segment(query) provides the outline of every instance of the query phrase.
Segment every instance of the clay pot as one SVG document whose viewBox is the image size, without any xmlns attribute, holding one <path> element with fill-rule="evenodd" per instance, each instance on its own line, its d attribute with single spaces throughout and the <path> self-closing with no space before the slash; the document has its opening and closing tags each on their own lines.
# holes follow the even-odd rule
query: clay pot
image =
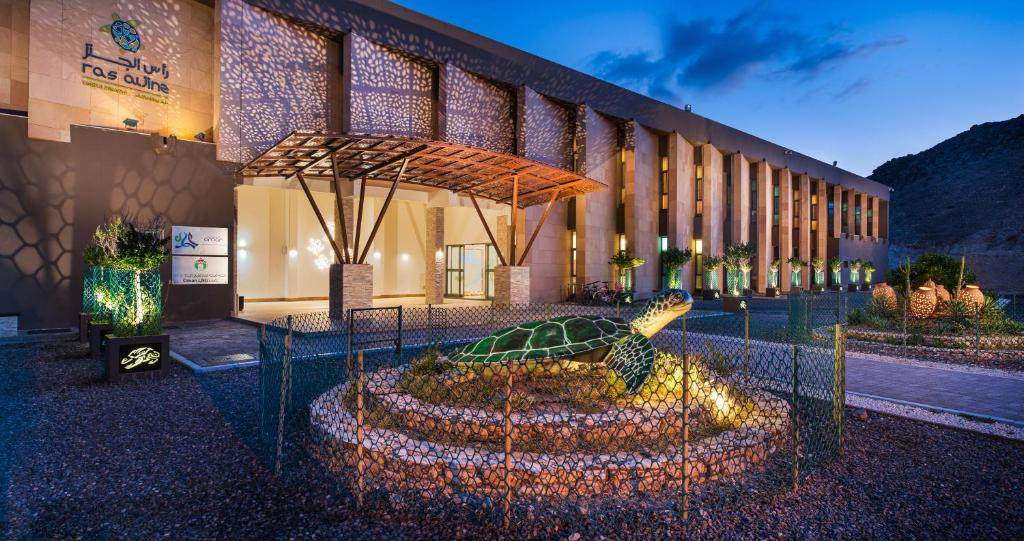
<svg viewBox="0 0 1024 541">
<path fill-rule="evenodd" d="M 957 299 L 964 303 L 976 311 L 984 305 L 985 301 L 984 295 L 978 286 L 974 285 L 966 285 L 958 294 Z"/>
<path fill-rule="evenodd" d="M 923 286 L 912 292 L 910 299 L 910 303 L 909 310 L 910 316 L 919 319 L 924 319 L 930 317 L 933 313 L 937 305 L 937 297 L 933 288 L 927 286 Z"/>
<path fill-rule="evenodd" d="M 873 299 L 879 299 L 887 309 L 894 310 L 897 308 L 898 302 L 897 294 L 894 288 L 885 283 L 883 283 L 874 287 L 872 294 Z"/>
<path fill-rule="evenodd" d="M 938 284 L 935 289 L 937 300 L 939 304 L 951 302 L 951 296 L 949 292 L 943 285 Z"/>
</svg>

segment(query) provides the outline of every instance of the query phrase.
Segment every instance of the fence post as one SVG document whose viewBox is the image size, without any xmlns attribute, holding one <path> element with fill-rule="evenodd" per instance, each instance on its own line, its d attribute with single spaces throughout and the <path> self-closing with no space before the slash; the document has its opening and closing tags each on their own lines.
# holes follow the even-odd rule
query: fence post
<svg viewBox="0 0 1024 541">
<path fill-rule="evenodd" d="M 364 416 L 365 400 L 364 395 L 365 391 L 364 374 L 364 351 L 360 349 L 357 355 L 356 374 L 355 382 L 356 386 L 356 456 L 357 460 L 356 469 L 356 501 L 357 507 L 361 508 L 364 500 L 365 480 Z"/>
<path fill-rule="evenodd" d="M 908 353 L 907 350 L 907 334 L 908 320 L 909 300 L 912 293 L 911 288 L 910 274 L 911 272 L 910 259 L 908 255 L 907 259 L 906 274 L 906 294 L 904 295 L 903 306 L 903 330 L 902 334 L 903 346 L 903 357 L 906 358 Z"/>
<path fill-rule="evenodd" d="M 277 433 L 275 456 L 275 475 L 280 476 L 282 467 L 283 445 L 284 438 L 285 420 L 287 409 L 288 395 L 290 392 L 290 362 L 292 343 L 292 315 L 287 316 L 287 327 L 288 331 L 285 337 L 281 368 L 281 382 L 279 390 L 279 399 Z"/>
<path fill-rule="evenodd" d="M 842 325 L 838 323 L 834 327 L 834 378 L 833 417 L 837 432 L 838 442 L 838 449 L 841 453 L 844 445 L 845 403 L 845 345 Z"/>
<path fill-rule="evenodd" d="M 743 367 L 744 378 L 748 380 L 750 376 L 749 365 L 750 338 L 749 327 L 750 322 L 749 315 L 749 306 L 744 309 L 744 344 Z"/>
<path fill-rule="evenodd" d="M 799 413 L 799 346 L 793 345 L 792 368 L 792 392 L 791 421 L 792 427 L 791 431 L 792 437 L 792 485 L 793 489 L 799 488 L 799 468 L 800 446 Z"/>
<path fill-rule="evenodd" d="M 503 498 L 502 517 L 503 528 L 507 530 L 510 526 L 510 520 L 512 492 L 512 431 L 511 408 L 511 398 L 514 372 L 513 361 L 509 360 L 506 364 L 507 370 L 504 393 L 504 407 L 503 411 L 504 421 L 504 476 L 505 490 Z"/>
<path fill-rule="evenodd" d="M 682 422 L 682 490 L 681 511 L 682 521 L 688 521 L 689 495 L 689 404 L 690 400 L 689 385 L 689 379 L 690 365 L 686 350 L 685 313 L 683 319 L 683 388 L 682 407 L 683 405 Z"/>
<path fill-rule="evenodd" d="M 977 307 L 975 311 L 975 358 L 976 362 L 980 360 L 980 318 L 981 308 Z"/>
</svg>

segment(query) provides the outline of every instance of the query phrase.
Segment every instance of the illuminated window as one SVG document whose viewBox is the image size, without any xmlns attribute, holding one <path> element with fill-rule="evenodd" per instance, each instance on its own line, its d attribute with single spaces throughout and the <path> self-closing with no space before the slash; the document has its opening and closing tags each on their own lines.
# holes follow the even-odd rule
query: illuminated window
<svg viewBox="0 0 1024 541">
<path fill-rule="evenodd" d="M 703 185 L 704 175 L 702 147 L 698 146 L 694 147 L 695 181 L 694 185 L 695 201 L 695 215 L 702 215 L 703 211 Z"/>
<path fill-rule="evenodd" d="M 660 178 L 659 182 L 660 192 L 660 209 L 667 210 L 669 198 L 668 173 L 669 168 L 667 156 L 662 156 L 660 162 Z"/>
<path fill-rule="evenodd" d="M 703 264 L 702 239 L 693 239 L 693 249 L 692 247 L 695 273 L 695 289 L 700 290 L 703 286 Z"/>
<path fill-rule="evenodd" d="M 570 230 L 570 246 L 569 261 L 570 283 L 575 285 L 577 282 L 577 234 L 576 230 Z"/>
</svg>

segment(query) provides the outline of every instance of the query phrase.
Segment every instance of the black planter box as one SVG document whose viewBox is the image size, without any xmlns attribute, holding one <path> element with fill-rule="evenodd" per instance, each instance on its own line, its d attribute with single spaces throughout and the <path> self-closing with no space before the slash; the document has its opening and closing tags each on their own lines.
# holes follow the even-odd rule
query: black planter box
<svg viewBox="0 0 1024 541">
<path fill-rule="evenodd" d="M 847 287 L 847 291 L 852 292 L 856 292 L 860 290 L 858 284 L 849 284 Z"/>
<path fill-rule="evenodd" d="M 733 313 L 738 313 L 746 308 L 746 298 L 739 296 L 723 296 L 723 311 Z"/>
<path fill-rule="evenodd" d="M 834 285 L 830 286 L 830 290 L 835 291 L 842 291 L 843 289 L 844 288 L 840 285 L 832 284 Z"/>
<path fill-rule="evenodd" d="M 88 337 L 90 348 L 90 355 L 94 358 L 100 358 L 106 344 L 106 334 L 112 330 L 112 325 L 109 323 L 95 323 L 90 321 L 88 325 Z"/>
<path fill-rule="evenodd" d="M 116 382 L 140 379 L 154 379 L 162 377 L 168 373 L 171 362 L 169 355 L 169 334 L 129 337 L 124 338 L 111 336 L 106 339 L 106 378 L 108 382 Z"/>
<path fill-rule="evenodd" d="M 714 300 L 720 298 L 720 291 L 716 289 L 706 289 L 702 291 L 702 298 L 705 300 Z"/>
<path fill-rule="evenodd" d="M 820 294 L 824 292 L 825 291 L 824 286 L 818 285 L 814 285 L 816 286 L 812 286 L 811 291 L 814 294 Z"/>
<path fill-rule="evenodd" d="M 766 290 L 765 296 L 768 297 L 777 297 L 781 294 L 778 288 L 767 287 Z"/>
<path fill-rule="evenodd" d="M 91 320 L 92 314 L 90 313 L 80 313 L 79 318 L 79 342 L 89 342 L 89 328 Z"/>
<path fill-rule="evenodd" d="M 860 287 L 862 292 L 863 291 L 869 291 L 873 289 L 873 284 L 862 284 Z"/>
</svg>

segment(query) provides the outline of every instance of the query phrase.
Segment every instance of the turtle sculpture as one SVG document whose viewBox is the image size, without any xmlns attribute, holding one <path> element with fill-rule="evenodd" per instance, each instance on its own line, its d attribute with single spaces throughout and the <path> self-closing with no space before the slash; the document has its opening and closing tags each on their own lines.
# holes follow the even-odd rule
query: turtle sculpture
<svg viewBox="0 0 1024 541">
<path fill-rule="evenodd" d="M 692 296 L 684 290 L 668 289 L 660 292 L 650 299 L 642 311 L 629 322 L 616 318 L 600 316 L 564 316 L 530 322 L 499 330 L 449 356 L 449 362 L 470 366 L 483 363 L 498 363 L 534 360 L 568 360 L 578 362 L 603 362 L 624 380 L 627 393 L 635 393 L 648 378 L 653 368 L 655 349 L 649 339 L 673 320 L 689 311 L 692 305 Z"/>
<path fill-rule="evenodd" d="M 136 20 L 123 20 L 118 13 L 114 12 L 111 16 L 112 20 L 111 24 L 102 26 L 99 31 L 111 34 L 114 42 L 122 49 L 133 53 L 138 52 L 141 48 L 141 41 L 137 29 L 140 23 Z"/>
</svg>

